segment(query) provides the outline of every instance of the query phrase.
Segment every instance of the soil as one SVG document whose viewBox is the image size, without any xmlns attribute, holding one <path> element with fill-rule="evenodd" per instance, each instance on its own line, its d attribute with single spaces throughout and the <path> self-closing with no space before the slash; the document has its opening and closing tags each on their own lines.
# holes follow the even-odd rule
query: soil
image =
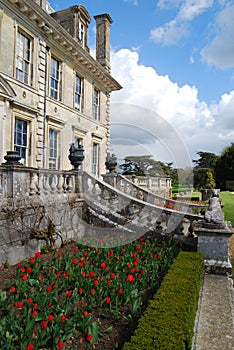
<svg viewBox="0 0 234 350">
<path fill-rule="evenodd" d="M 108 318 L 101 316 L 93 309 L 92 313 L 93 317 L 93 320 L 98 319 L 101 321 L 101 328 L 104 329 L 111 327 L 113 327 L 112 332 L 104 334 L 104 336 L 98 339 L 98 341 L 91 347 L 89 343 L 83 338 L 81 340 L 80 336 L 70 338 L 66 343 L 63 348 L 63 350 L 67 349 L 78 350 L 94 349 L 103 350 L 118 350 L 122 349 L 123 345 L 126 341 L 129 341 L 137 326 L 138 318 L 135 319 L 130 322 L 124 318 L 118 321 L 110 315 L 108 315 Z M 5 268 L 0 271 L 0 292 L 4 289 L 8 282 L 15 280 L 17 268 L 17 265 L 16 265 Z M 148 302 L 153 296 L 153 292 L 147 289 L 142 297 L 141 314 L 147 308 Z M 71 252 L 72 255 L 74 250 L 78 243 L 72 242 L 59 249 L 62 252 Z M 46 261 L 50 261 L 53 252 L 48 252 L 41 255 L 41 260 Z M 126 315 L 129 314 L 129 308 L 126 306 L 121 312 Z"/>
</svg>

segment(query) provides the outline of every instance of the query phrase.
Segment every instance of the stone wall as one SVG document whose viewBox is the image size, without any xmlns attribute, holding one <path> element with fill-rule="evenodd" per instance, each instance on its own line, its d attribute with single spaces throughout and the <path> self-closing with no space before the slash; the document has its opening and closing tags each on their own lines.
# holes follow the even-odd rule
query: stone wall
<svg viewBox="0 0 234 350">
<path fill-rule="evenodd" d="M 59 246 L 63 243 L 82 237 L 84 231 L 82 221 L 83 200 L 77 198 L 77 194 L 58 194 L 54 195 L 37 197 L 36 196 L 28 197 L 19 197 L 2 201 L 0 219 L 0 265 L 5 263 L 14 264 L 24 259 L 33 255 L 44 246 L 50 247 L 50 245 Z"/>
</svg>

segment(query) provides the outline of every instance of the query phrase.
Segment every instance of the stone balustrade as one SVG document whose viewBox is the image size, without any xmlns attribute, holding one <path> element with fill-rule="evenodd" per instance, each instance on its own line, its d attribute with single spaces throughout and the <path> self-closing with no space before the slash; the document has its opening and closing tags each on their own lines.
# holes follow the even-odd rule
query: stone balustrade
<svg viewBox="0 0 234 350">
<path fill-rule="evenodd" d="M 153 194 L 123 178 L 117 181 L 117 186 L 113 186 L 88 173 L 74 170 L 66 171 L 47 170 L 31 168 L 20 166 L 9 166 L 1 165 L 0 170 L 0 198 L 1 202 L 0 221 L 0 264 L 7 260 L 13 263 L 22 258 L 28 256 L 27 250 L 30 245 L 32 232 L 46 232 L 50 221 L 54 224 L 55 232 L 66 240 L 85 234 L 86 223 L 93 225 L 92 220 L 84 215 L 96 216 L 97 220 L 94 224 L 101 223 L 106 220 L 106 227 L 118 227 L 120 231 L 126 232 L 128 238 L 132 234 L 135 239 L 147 232 L 156 230 L 169 235 L 173 232 L 186 235 L 192 232 L 193 222 L 201 220 L 203 216 L 193 214 L 189 207 L 177 208 L 182 210 L 173 210 L 164 203 L 169 200 Z M 32 249 L 38 249 L 40 245 L 36 242 Z M 110 174 L 113 180 L 117 179 Z"/>
<path fill-rule="evenodd" d="M 115 183 L 115 187 L 109 185 L 106 181 L 103 181 L 90 174 L 84 172 L 81 178 L 82 182 L 83 194 L 85 202 L 91 207 L 96 209 L 96 211 L 107 216 L 115 216 L 115 220 L 118 220 L 118 214 L 126 218 L 126 225 L 131 228 L 134 224 L 134 230 L 143 228 L 147 230 L 155 228 L 159 222 L 162 223 L 163 227 L 165 233 L 169 233 L 178 228 L 178 227 L 184 219 L 188 222 L 187 229 L 190 227 L 192 222 L 202 219 L 203 215 L 193 214 L 189 204 L 183 203 L 182 209 L 175 210 L 164 205 L 165 199 L 144 190 L 123 177 L 120 177 L 120 181 L 111 174 L 107 174 L 107 177 L 103 176 L 105 180 L 108 178 L 112 184 Z M 159 200 L 155 203 L 155 199 Z"/>
<path fill-rule="evenodd" d="M 75 173 L 71 171 L 44 170 L 40 169 L 29 168 L 18 166 L 8 167 L 10 166 L 0 166 L 0 197 L 13 197 L 36 195 L 46 195 L 58 193 L 70 193 L 75 192 Z"/>
<path fill-rule="evenodd" d="M 169 198 L 156 193 L 152 193 L 149 187 L 143 187 L 138 184 L 142 182 L 135 179 L 139 177 L 133 177 L 133 181 L 126 177 L 119 174 L 108 174 L 103 176 L 104 180 L 121 191 L 135 198 L 140 199 L 148 203 L 161 207 L 183 212 L 188 213 L 195 214 L 203 216 L 204 212 L 207 207 L 207 204 L 199 204 L 189 203 L 177 200 L 173 200 Z M 149 182 L 149 180 L 145 179 L 145 184 Z M 149 179 L 152 184 L 153 178 Z"/>
</svg>

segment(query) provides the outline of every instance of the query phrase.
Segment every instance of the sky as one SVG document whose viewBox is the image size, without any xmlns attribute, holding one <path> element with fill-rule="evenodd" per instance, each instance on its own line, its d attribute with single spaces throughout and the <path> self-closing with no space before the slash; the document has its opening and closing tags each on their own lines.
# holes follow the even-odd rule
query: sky
<svg viewBox="0 0 234 350">
<path fill-rule="evenodd" d="M 85 1 L 65 0 L 50 0 L 51 6 L 57 11 L 75 5 L 83 5 L 88 11 L 92 20 L 89 27 L 89 46 L 92 54 L 95 55 L 95 22 L 93 16 L 107 12 L 113 20 L 111 27 L 111 74 L 123 87 L 120 91 L 111 93 L 111 150 L 120 159 L 130 155 L 150 155 L 156 160 L 173 163 L 173 167 L 183 167 L 193 165 L 192 159 L 199 159 L 197 151 L 210 152 L 220 155 L 226 146 L 234 142 L 234 0 L 89 0 Z"/>
</svg>

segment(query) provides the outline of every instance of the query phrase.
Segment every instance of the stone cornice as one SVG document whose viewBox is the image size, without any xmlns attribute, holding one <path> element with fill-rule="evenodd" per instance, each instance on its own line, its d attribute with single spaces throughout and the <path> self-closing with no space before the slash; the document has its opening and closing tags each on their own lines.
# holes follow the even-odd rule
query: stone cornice
<svg viewBox="0 0 234 350">
<path fill-rule="evenodd" d="M 12 4 L 17 11 L 19 11 L 21 15 L 24 15 L 34 22 L 38 29 L 42 34 L 46 41 L 53 40 L 57 46 L 59 46 L 61 50 L 71 57 L 77 60 L 90 75 L 95 78 L 98 82 L 102 84 L 108 92 L 120 90 L 122 87 L 108 72 L 105 68 L 102 67 L 100 63 L 95 60 L 89 53 L 85 51 L 79 43 L 58 23 L 54 19 L 32 0 L 4 0 L 4 6 L 8 2 L 8 7 Z M 0 0 L 0 4 L 2 1 Z"/>
</svg>

